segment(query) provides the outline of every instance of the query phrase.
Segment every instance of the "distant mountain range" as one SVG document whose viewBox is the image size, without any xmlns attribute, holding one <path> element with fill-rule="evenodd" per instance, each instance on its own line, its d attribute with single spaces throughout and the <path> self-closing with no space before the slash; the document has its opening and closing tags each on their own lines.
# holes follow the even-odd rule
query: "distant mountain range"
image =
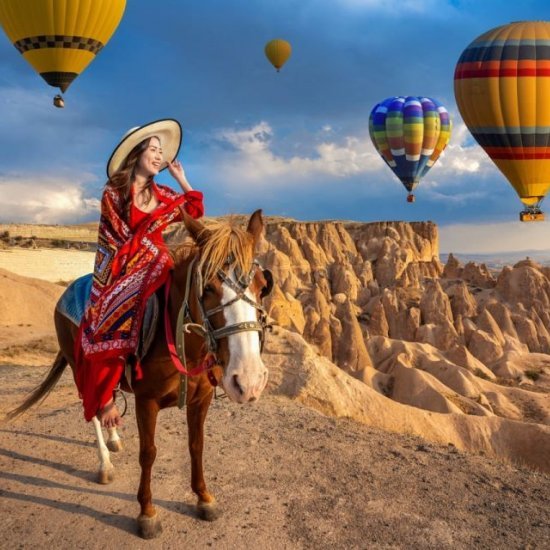
<svg viewBox="0 0 550 550">
<path fill-rule="evenodd" d="M 469 262 L 484 263 L 488 268 L 495 269 L 500 269 L 507 265 L 513 266 L 516 263 L 527 258 L 534 260 L 544 266 L 550 266 L 550 250 L 525 250 L 523 251 L 510 251 L 508 252 L 476 254 L 470 253 L 458 253 L 452 252 L 453 256 L 459 260 L 463 265 Z M 450 253 L 440 253 L 440 261 L 445 264 Z"/>
</svg>

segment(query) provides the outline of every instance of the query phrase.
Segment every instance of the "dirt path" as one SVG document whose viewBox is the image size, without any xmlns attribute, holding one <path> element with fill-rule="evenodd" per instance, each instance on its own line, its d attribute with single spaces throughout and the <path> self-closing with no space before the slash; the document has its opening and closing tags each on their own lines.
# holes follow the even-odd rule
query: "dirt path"
<svg viewBox="0 0 550 550">
<path fill-rule="evenodd" d="M 200 521 L 194 514 L 195 498 L 189 488 L 189 463 L 184 413 L 175 409 L 161 412 L 157 435 L 158 454 L 154 470 L 153 493 L 165 529 L 158 540 L 144 541 L 137 536 L 134 522 L 139 510 L 135 496 L 139 480 L 138 439 L 131 402 L 123 431 L 125 451 L 112 457 L 117 476 L 113 484 L 104 487 L 95 483 L 96 456 L 92 427 L 84 423 L 69 372 L 65 374 L 59 385 L 40 408 L 12 425 L 0 424 L 0 548 L 176 548 L 261 548 L 265 549 L 338 548 L 414 548 L 550 548 L 550 477 L 499 463 L 481 456 L 463 455 L 451 447 L 440 447 L 412 437 L 390 434 L 348 421 L 328 418 L 284 398 L 267 396 L 254 405 L 241 407 L 220 399 L 213 403 L 207 421 L 205 467 L 207 480 L 223 514 L 214 524 Z M 44 376 L 44 368 L 5 365 L 1 367 L 0 409 L 4 411 L 17 403 Z"/>
</svg>

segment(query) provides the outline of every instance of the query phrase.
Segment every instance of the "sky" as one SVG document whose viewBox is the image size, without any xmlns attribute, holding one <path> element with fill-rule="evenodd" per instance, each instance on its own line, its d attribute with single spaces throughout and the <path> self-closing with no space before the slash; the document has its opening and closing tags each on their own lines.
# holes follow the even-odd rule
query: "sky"
<svg viewBox="0 0 550 550">
<path fill-rule="evenodd" d="M 517 221 L 522 205 L 512 187 L 470 135 L 459 114 L 453 91 L 453 70 L 463 49 L 484 31 L 512 21 L 550 19 L 550 5 L 547 0 L 500 1 L 486 0 L 283 0 L 277 2 L 261 0 L 128 0 L 124 16 L 112 39 L 65 93 L 65 109 L 54 109 L 51 98 L 58 92 L 39 77 L 4 35 L 0 35 L 0 222 L 76 224 L 97 219 L 107 160 L 126 130 L 162 118 L 176 118 L 185 130 L 179 158 L 193 187 L 204 192 L 207 216 L 250 212 L 261 207 L 266 215 L 284 216 L 302 220 L 342 219 L 367 222 L 380 220 L 433 221 L 439 225 L 441 252 L 499 252 L 513 250 L 550 250 L 550 222 L 523 224 Z M 398 94 L 434 97 L 445 105 L 453 118 L 453 133 L 447 149 L 417 188 L 415 204 L 406 203 L 406 190 L 373 148 L 368 131 L 369 112 L 381 100 Z M 292 43 L 292 56 L 278 74 L 268 62 L 263 51 L 266 41 L 281 37 Z M 156 180 L 178 189 L 166 170 Z"/>
</svg>

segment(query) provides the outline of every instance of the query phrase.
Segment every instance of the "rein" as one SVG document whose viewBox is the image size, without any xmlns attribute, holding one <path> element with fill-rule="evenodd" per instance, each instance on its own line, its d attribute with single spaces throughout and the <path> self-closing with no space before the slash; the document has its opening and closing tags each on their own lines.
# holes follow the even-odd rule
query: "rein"
<svg viewBox="0 0 550 550">
<path fill-rule="evenodd" d="M 188 308 L 183 308 L 186 304 L 186 300 L 178 312 L 176 335 L 176 343 L 174 343 L 174 338 L 168 308 L 168 304 L 169 294 L 172 282 L 172 274 L 170 273 L 165 286 L 165 307 L 164 316 L 166 336 L 168 349 L 173 363 L 180 373 L 187 376 L 194 376 L 200 374 L 207 369 L 209 380 L 214 387 L 217 386 L 217 381 L 210 370 L 215 364 L 212 357 L 207 354 L 204 361 L 198 366 L 189 370 L 187 367 L 187 362 L 184 350 L 184 338 L 183 334 L 185 330 L 183 323 L 184 318 L 189 314 Z"/>
</svg>

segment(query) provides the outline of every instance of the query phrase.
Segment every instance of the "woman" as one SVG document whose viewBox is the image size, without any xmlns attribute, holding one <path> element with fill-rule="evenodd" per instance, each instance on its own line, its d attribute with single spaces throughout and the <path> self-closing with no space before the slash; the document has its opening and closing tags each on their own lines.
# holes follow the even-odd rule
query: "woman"
<svg viewBox="0 0 550 550">
<path fill-rule="evenodd" d="M 115 427 L 122 422 L 113 398 L 114 389 L 118 384 L 127 360 L 135 356 L 146 301 L 166 280 L 174 263 L 162 239 L 162 230 L 169 224 L 182 219 L 184 210 L 195 219 L 204 214 L 202 193 L 193 190 L 187 180 L 182 166 L 176 159 L 181 143 L 181 128 L 177 120 L 165 119 L 129 131 L 112 154 L 107 167 L 108 180 L 102 198 L 98 242 L 91 293 L 75 344 L 76 382 L 83 401 L 85 417 L 88 421 L 97 415 L 103 427 Z M 165 167 L 181 187 L 183 193 L 177 193 L 168 187 L 156 184 L 152 179 Z M 139 380 L 141 375 L 139 363 L 135 374 Z"/>
</svg>

